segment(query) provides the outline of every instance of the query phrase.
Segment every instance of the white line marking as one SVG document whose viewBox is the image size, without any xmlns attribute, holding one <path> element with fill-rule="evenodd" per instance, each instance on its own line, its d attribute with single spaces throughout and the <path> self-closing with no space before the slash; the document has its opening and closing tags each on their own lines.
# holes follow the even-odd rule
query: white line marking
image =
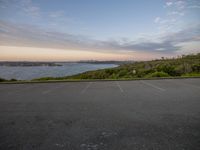
<svg viewBox="0 0 200 150">
<path fill-rule="evenodd" d="M 120 85 L 119 82 L 116 81 L 116 84 L 118 88 L 119 88 L 122 93 L 124 92 L 124 91 Z"/>
<path fill-rule="evenodd" d="M 81 94 L 85 93 L 92 83 L 93 82 L 89 82 L 89 83 L 81 92 Z"/>
<path fill-rule="evenodd" d="M 58 89 L 63 87 L 65 85 L 59 85 L 61 86 L 57 86 L 52 89 L 48 90 L 42 92 L 42 94 L 47 94 L 53 91 L 54 90 Z"/>
<path fill-rule="evenodd" d="M 166 91 L 166 90 L 157 86 L 150 83 L 148 83 L 144 81 L 139 81 L 146 85 L 150 86 L 161 91 Z"/>
</svg>

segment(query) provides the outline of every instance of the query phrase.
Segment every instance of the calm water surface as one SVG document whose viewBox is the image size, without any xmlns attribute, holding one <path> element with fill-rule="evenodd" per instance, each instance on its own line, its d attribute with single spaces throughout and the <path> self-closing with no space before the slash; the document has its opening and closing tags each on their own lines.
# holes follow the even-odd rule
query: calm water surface
<svg viewBox="0 0 200 150">
<path fill-rule="evenodd" d="M 100 69 L 116 67 L 118 66 L 114 64 L 96 64 L 78 63 L 62 63 L 63 66 L 43 66 L 25 67 L 14 67 L 0 66 L 0 78 L 9 79 L 16 78 L 14 79 L 23 80 L 29 80 L 37 78 L 46 77 L 59 77 L 77 74 L 77 73 L 81 73 L 87 71 Z"/>
</svg>

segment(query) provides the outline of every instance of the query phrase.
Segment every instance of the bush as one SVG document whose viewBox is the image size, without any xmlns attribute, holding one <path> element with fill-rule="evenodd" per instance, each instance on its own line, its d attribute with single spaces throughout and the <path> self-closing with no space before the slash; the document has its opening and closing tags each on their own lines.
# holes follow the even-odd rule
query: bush
<svg viewBox="0 0 200 150">
<path fill-rule="evenodd" d="M 122 77 L 128 74 L 128 71 L 126 70 L 122 70 L 118 73 L 119 77 Z"/>
<path fill-rule="evenodd" d="M 112 69 L 106 69 L 105 72 L 110 75 L 114 73 L 114 70 Z"/>
<path fill-rule="evenodd" d="M 7 81 L 5 79 L 1 78 L 0 77 L 0 82 Z"/>
<path fill-rule="evenodd" d="M 10 79 L 10 81 L 18 81 L 15 79 Z"/>
<path fill-rule="evenodd" d="M 186 74 L 181 75 L 184 77 L 200 77 L 200 73 L 188 73 Z"/>
<path fill-rule="evenodd" d="M 160 72 L 164 72 L 171 76 L 177 76 L 175 69 L 175 67 L 171 65 L 167 64 L 162 65 L 164 64 L 160 65 L 157 67 L 157 71 Z"/>
<path fill-rule="evenodd" d="M 8 80 L 1 78 L 0 77 L 0 82 L 11 81 L 18 81 L 16 79 L 12 79 Z"/>
<path fill-rule="evenodd" d="M 54 78 L 52 77 L 44 77 L 35 79 L 31 80 L 33 81 L 43 81 L 50 80 L 54 80 Z M 12 79 L 11 78 L 11 80 L 12 80 Z"/>
<path fill-rule="evenodd" d="M 143 69 L 138 69 L 140 70 L 136 70 L 136 73 L 137 77 L 141 77 L 145 76 L 145 70 Z"/>
<path fill-rule="evenodd" d="M 185 73 L 185 70 L 183 65 L 180 65 L 176 67 L 175 70 L 176 76 L 180 76 Z"/>
<path fill-rule="evenodd" d="M 192 71 L 195 72 L 200 72 L 200 64 L 196 64 L 192 65 Z"/>
<path fill-rule="evenodd" d="M 164 72 L 156 72 L 149 74 L 148 77 L 169 77 L 169 74 Z"/>
<path fill-rule="evenodd" d="M 155 72 L 155 70 L 151 69 L 146 70 L 144 72 L 145 74 L 149 74 Z"/>
</svg>

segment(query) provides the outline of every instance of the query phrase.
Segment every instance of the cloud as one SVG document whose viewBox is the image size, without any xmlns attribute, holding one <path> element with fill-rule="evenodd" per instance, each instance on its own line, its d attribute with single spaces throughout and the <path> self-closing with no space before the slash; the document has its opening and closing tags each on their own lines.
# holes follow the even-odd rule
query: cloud
<svg viewBox="0 0 200 150">
<path fill-rule="evenodd" d="M 170 52 L 182 50 L 180 46 L 176 46 L 180 44 L 180 43 L 184 43 L 191 42 L 200 41 L 200 25 L 198 24 L 191 27 L 186 28 L 177 32 L 174 32 L 158 36 L 157 41 L 159 41 L 160 42 L 155 42 L 155 39 L 154 41 L 142 42 L 134 44 L 135 43 L 131 44 L 132 43 L 127 44 L 127 48 L 131 49 L 146 50 L 146 51 L 150 50 L 154 51 L 161 50 L 166 52 Z"/>
<path fill-rule="evenodd" d="M 66 15 L 65 10 L 44 9 L 44 7 L 40 6 L 40 2 L 31 0 L 0 0 L 0 18 L 7 18 L 4 20 L 9 20 L 9 21 L 22 23 L 25 22 L 36 25 L 45 26 L 48 28 L 53 28 L 57 30 L 66 30 L 66 26 L 79 25 L 82 23 L 77 19 L 70 17 Z"/>
<path fill-rule="evenodd" d="M 180 47 L 173 45 L 174 44 L 169 41 L 163 41 L 161 42 L 143 42 L 135 44 L 130 44 L 123 46 L 125 49 L 133 50 L 133 49 L 137 50 L 146 51 L 156 51 L 171 52 L 176 51 L 180 49 Z"/>
<path fill-rule="evenodd" d="M 16 13 L 20 13 L 19 12 L 27 16 L 32 17 L 39 17 L 41 16 L 41 12 L 40 7 L 32 2 L 32 0 L 0 0 L 0 4 L 1 8 L 2 8 L 7 11 L 8 11 L 8 10 Z"/>
<path fill-rule="evenodd" d="M 175 15 L 184 16 L 186 14 L 184 12 L 174 11 L 170 12 L 167 14 L 170 15 L 174 16 Z"/>
<path fill-rule="evenodd" d="M 112 40 L 104 41 L 92 39 L 85 36 L 76 35 L 65 33 L 56 32 L 44 30 L 40 29 L 35 26 L 23 25 L 19 25 L 0 21 L 0 45 L 5 45 L 37 47 L 53 48 L 62 49 L 80 50 L 95 51 L 108 51 L 108 50 L 116 52 L 125 51 L 142 51 L 155 52 L 157 51 L 165 53 L 172 53 L 181 50 L 181 46 L 177 46 L 183 43 L 196 41 L 200 41 L 200 24 L 192 26 L 194 27 L 189 27 L 179 31 L 157 36 L 157 40 L 148 39 L 138 40 L 131 41 L 127 39 L 123 40 Z"/>
<path fill-rule="evenodd" d="M 181 26 L 183 17 L 187 16 L 187 12 L 188 13 L 190 12 L 186 10 L 189 5 L 194 4 L 192 5 L 196 4 L 195 0 L 171 0 L 167 2 L 166 1 L 165 6 L 166 14 L 160 17 L 156 17 L 154 20 L 154 24 L 155 22 L 158 26 L 159 32 L 166 32 L 166 33 L 171 31 L 171 30 L 175 29 L 176 26 Z M 190 2 L 192 1 L 193 3 Z"/>
<path fill-rule="evenodd" d="M 23 8 L 24 12 L 30 16 L 35 17 L 41 16 L 40 15 L 40 8 L 35 6 L 31 6 Z"/>
<path fill-rule="evenodd" d="M 175 4 L 176 8 L 179 10 L 183 10 L 184 9 L 186 5 L 186 1 L 184 1 L 178 0 L 180 1 L 176 1 Z"/>
<path fill-rule="evenodd" d="M 159 23 L 159 22 L 161 18 L 160 17 L 156 17 L 154 20 L 155 23 Z"/>
<path fill-rule="evenodd" d="M 175 44 L 186 42 L 196 41 L 200 41 L 199 37 L 200 35 L 200 24 L 196 24 L 196 25 L 189 27 L 179 31 L 180 32 L 177 32 L 166 35 L 164 37 L 160 38 L 165 41 L 168 41 Z"/>
<path fill-rule="evenodd" d="M 49 15 L 49 17 L 55 18 L 60 17 L 64 17 L 64 11 L 63 10 L 59 10 L 59 11 L 50 12 Z"/>
<path fill-rule="evenodd" d="M 200 5 L 192 5 L 187 7 L 190 9 L 200 9 Z"/>
<path fill-rule="evenodd" d="M 92 40 L 90 40 L 86 37 L 78 35 L 74 35 L 66 33 L 62 33 L 53 31 L 45 30 L 39 28 L 35 26 L 28 25 L 16 24 L 8 22 L 0 21 L 0 44 L 3 45 L 27 46 L 34 47 L 41 47 L 56 48 L 67 49 L 68 48 L 77 49 L 77 48 L 88 49 L 86 48 L 92 44 L 87 44 Z"/>
<path fill-rule="evenodd" d="M 187 8 L 192 9 L 199 9 L 200 7 L 200 1 L 198 0 L 171 0 L 165 3 L 165 8 L 170 7 L 168 8 L 173 8 L 173 7 L 177 9 L 175 10 L 182 10 Z"/>
<path fill-rule="evenodd" d="M 40 7 L 35 4 L 33 4 L 32 0 L 16 0 L 16 1 L 18 4 L 19 9 L 23 12 L 22 13 L 26 15 L 34 18 L 37 17 L 41 17 L 41 12 Z"/>
<path fill-rule="evenodd" d="M 172 3 L 174 2 L 166 2 L 166 6 L 168 7 L 174 4 Z"/>
</svg>

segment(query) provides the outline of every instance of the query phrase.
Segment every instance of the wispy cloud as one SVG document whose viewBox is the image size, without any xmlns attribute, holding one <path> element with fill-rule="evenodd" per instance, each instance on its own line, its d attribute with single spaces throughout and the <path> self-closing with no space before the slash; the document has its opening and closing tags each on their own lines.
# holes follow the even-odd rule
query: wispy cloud
<svg viewBox="0 0 200 150">
<path fill-rule="evenodd" d="M 0 0 L 0 18 L 5 18 L 5 16 L 9 16 L 7 18 L 2 20 L 7 20 L 11 21 L 15 23 L 22 23 L 27 24 L 38 25 L 46 28 L 50 28 L 59 31 L 66 30 L 67 25 L 68 26 L 73 27 L 71 26 L 76 25 L 78 26 L 81 24 L 80 21 L 71 17 L 67 16 L 66 11 L 67 10 L 57 9 L 50 9 L 44 10 L 44 5 L 42 8 L 40 3 L 38 1 L 28 0 Z"/>
<path fill-rule="evenodd" d="M 167 14 L 163 16 L 159 16 L 155 17 L 154 22 L 155 23 L 158 25 L 158 30 L 159 28 L 160 32 L 169 32 L 173 29 L 176 29 L 174 28 L 181 25 L 178 24 L 182 24 L 182 21 L 185 16 L 186 16 L 189 11 L 187 9 L 190 7 L 195 5 L 196 7 L 198 2 L 194 0 L 170 0 L 165 3 L 165 5 L 164 9 L 166 9 Z"/>
<path fill-rule="evenodd" d="M 200 1 L 198 0 L 171 0 L 165 3 L 165 8 L 167 8 L 171 10 L 172 12 L 173 10 L 177 12 L 182 13 L 188 9 L 199 9 L 200 7 Z"/>
<path fill-rule="evenodd" d="M 179 0 L 174 3 L 174 4 L 178 10 L 183 10 L 186 6 L 187 3 L 185 2 L 187 1 Z"/>
<path fill-rule="evenodd" d="M 32 0 L 21 0 L 17 2 L 19 3 L 18 4 L 21 6 L 19 7 L 23 9 L 21 10 L 26 13 L 24 14 L 26 14 L 33 17 L 39 17 L 41 12 L 40 11 L 40 7 L 34 4 L 33 4 Z"/>
<path fill-rule="evenodd" d="M 166 6 L 168 7 L 174 4 L 172 3 L 174 2 L 168 1 L 170 2 L 166 2 Z"/>
<path fill-rule="evenodd" d="M 155 23 L 159 23 L 161 19 L 160 17 L 156 17 L 154 20 Z"/>
<path fill-rule="evenodd" d="M 40 7 L 32 2 L 32 0 L 0 0 L 0 4 L 3 10 L 4 9 L 8 9 L 13 8 L 15 9 L 15 13 L 21 13 L 30 17 L 39 17 L 41 16 L 41 12 Z"/>
<path fill-rule="evenodd" d="M 188 28 L 182 30 L 177 32 L 174 32 L 158 36 L 157 41 L 149 39 L 140 41 L 137 40 L 133 41 L 127 40 L 129 39 L 124 40 L 102 41 L 89 38 L 85 36 L 75 35 L 71 34 L 47 31 L 40 29 L 34 26 L 20 25 L 13 24 L 6 22 L 0 21 L 0 45 L 11 45 L 20 46 L 43 47 L 53 48 L 68 49 L 74 49 L 94 51 L 104 51 L 109 50 L 117 52 L 122 51 L 142 51 L 155 52 L 157 51 L 165 53 L 172 53 L 181 50 L 181 46 L 176 46 L 181 43 L 193 41 L 200 41 L 200 26 L 198 25 Z"/>
<path fill-rule="evenodd" d="M 155 16 L 154 20 L 151 21 L 155 23 L 154 25 L 158 27 L 159 31 L 158 33 L 152 34 L 149 37 L 145 35 L 143 39 L 135 37 L 135 40 L 131 40 L 128 38 L 123 38 L 115 40 L 97 40 L 86 36 L 71 34 L 65 30 L 64 32 L 58 32 L 58 30 L 54 30 L 49 28 L 45 28 L 41 26 L 24 24 L 17 23 L 17 21 L 13 22 L 0 21 L 0 45 L 15 46 L 42 47 L 49 48 L 77 50 L 98 51 L 111 51 L 116 53 L 121 51 L 128 52 L 138 51 L 147 52 L 173 53 L 181 51 L 182 47 L 181 44 L 191 42 L 200 42 L 200 24 L 196 24 L 179 28 L 177 29 L 176 27 L 181 19 L 186 15 L 188 9 L 196 9 L 200 6 L 198 1 L 192 0 L 171 0 L 165 3 L 165 8 L 167 12 L 165 16 Z M 16 8 L 22 13 L 26 15 L 33 20 L 36 18 L 47 22 L 48 26 L 55 25 L 55 29 L 61 28 L 63 23 L 65 28 L 70 21 L 71 21 L 66 15 L 65 11 L 61 10 L 57 10 L 44 12 L 34 1 L 28 0 L 0 0 L 0 6 L 4 9 L 11 6 Z"/>
<path fill-rule="evenodd" d="M 190 5 L 192 6 L 188 6 L 188 8 L 195 9 L 200 9 L 200 5 Z"/>
<path fill-rule="evenodd" d="M 60 17 L 64 17 L 65 15 L 64 16 L 65 12 L 63 10 L 59 10 L 57 11 L 51 12 L 49 13 L 49 17 L 55 18 Z"/>
<path fill-rule="evenodd" d="M 169 12 L 168 15 L 177 15 L 184 16 L 185 13 L 183 12 L 175 11 L 171 11 L 173 12 Z"/>
</svg>

